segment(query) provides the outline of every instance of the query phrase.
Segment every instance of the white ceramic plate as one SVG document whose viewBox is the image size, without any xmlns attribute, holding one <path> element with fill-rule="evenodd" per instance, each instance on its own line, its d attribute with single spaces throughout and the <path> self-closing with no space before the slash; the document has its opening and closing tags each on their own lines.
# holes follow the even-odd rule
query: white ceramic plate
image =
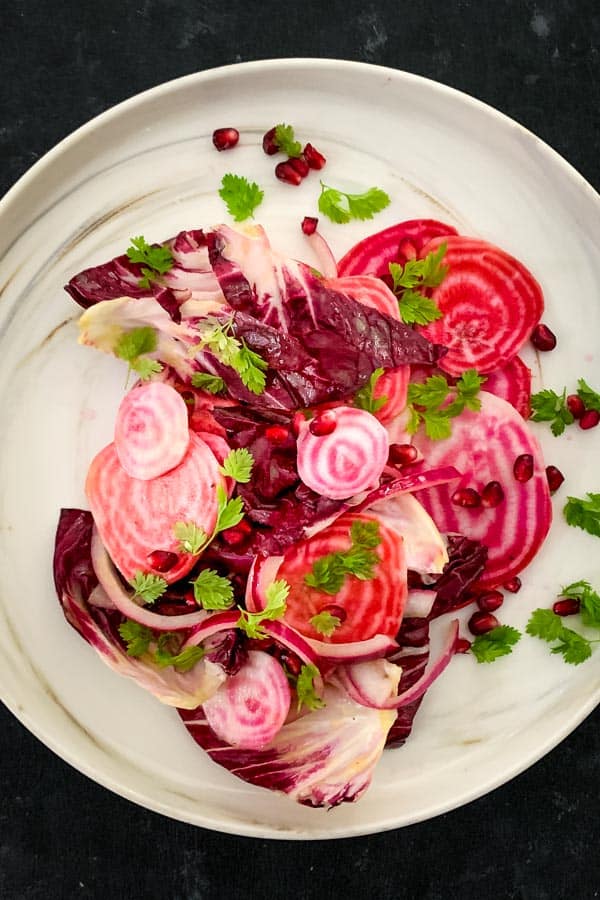
<svg viewBox="0 0 600 900">
<path fill-rule="evenodd" d="M 528 131 L 481 103 L 436 83 L 396 71 L 351 62 L 286 60 L 238 65 L 190 76 L 150 90 L 93 120 L 50 152 L 10 191 L 0 206 L 0 434 L 0 677 L 4 701 L 30 730 L 71 764 L 120 795 L 171 817 L 228 832 L 265 837 L 322 838 L 356 835 L 398 827 L 459 806 L 513 777 L 557 744 L 593 709 L 600 697 L 600 652 L 579 668 L 567 666 L 540 642 L 525 637 L 513 655 L 490 666 L 478 666 L 472 657 L 458 657 L 426 696 L 407 746 L 385 753 L 370 791 L 358 802 L 328 812 L 303 808 L 282 797 L 244 784 L 211 762 L 190 739 L 175 713 L 108 669 L 66 623 L 54 594 L 51 575 L 53 537 L 59 506 L 85 505 L 82 482 L 92 455 L 110 440 L 112 421 L 123 390 L 124 369 L 112 359 L 76 345 L 77 311 L 61 287 L 72 273 L 121 253 L 131 235 L 143 233 L 150 241 L 227 218 L 216 189 L 228 170 L 254 177 L 267 191 L 259 216 L 280 248 L 310 259 L 297 223 L 316 210 L 318 179 L 314 174 L 298 190 L 278 183 L 273 176 L 273 161 L 260 150 L 260 137 L 274 122 L 289 121 L 328 156 L 327 181 L 357 191 L 377 183 L 390 193 L 394 203 L 372 223 L 322 227 L 338 255 L 360 237 L 402 219 L 430 216 L 495 242 L 522 259 L 540 279 L 547 299 L 546 319 L 560 336 L 559 348 L 541 359 L 529 358 L 539 386 L 574 388 L 578 375 L 600 386 L 597 337 L 600 332 L 600 204 L 598 196 L 573 169 Z M 565 495 L 600 489 L 598 466 L 600 433 L 574 428 L 558 440 L 539 427 L 547 459 L 566 473 L 567 481 L 555 499 L 556 521 L 547 544 L 527 572 L 521 593 L 506 599 L 502 620 L 522 628 L 531 609 L 551 603 L 558 586 L 583 577 L 600 586 L 599 541 L 560 521 Z M 234 124 L 244 135 L 236 151 L 218 154 L 209 141 L 214 127 Z"/>
</svg>

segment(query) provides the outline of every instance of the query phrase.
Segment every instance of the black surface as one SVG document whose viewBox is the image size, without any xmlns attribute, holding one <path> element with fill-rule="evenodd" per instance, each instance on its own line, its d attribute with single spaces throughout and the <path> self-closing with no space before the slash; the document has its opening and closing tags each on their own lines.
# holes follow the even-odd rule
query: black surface
<svg viewBox="0 0 600 900">
<path fill-rule="evenodd" d="M 504 898 L 535 900 L 600 898 L 598 805 L 600 781 L 600 715 L 597 711 L 549 756 L 509 784 L 469 806 L 429 822 L 387 834 L 343 841 L 310 843 L 266 842 L 220 835 L 170 821 L 129 804 L 81 776 L 48 751 L 2 708 L 0 712 L 0 898 L 151 898 L 193 900 L 258 897 L 316 898 L 344 897 L 429 900 Z M 60 138 L 94 115 L 137 92 L 179 75 L 226 63 L 279 56 L 341 57 L 383 64 L 426 75 L 479 97 L 526 125 L 566 157 L 596 188 L 600 187 L 600 10 L 597 0 L 524 2 L 463 0 L 361 3 L 350 0 L 329 0 L 325 3 L 169 0 L 140 0 L 136 2 L 0 2 L 0 194 Z"/>
</svg>

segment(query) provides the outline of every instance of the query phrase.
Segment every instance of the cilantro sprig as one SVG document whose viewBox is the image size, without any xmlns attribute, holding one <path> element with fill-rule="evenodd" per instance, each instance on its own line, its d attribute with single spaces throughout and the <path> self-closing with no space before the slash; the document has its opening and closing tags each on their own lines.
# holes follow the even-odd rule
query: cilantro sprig
<svg viewBox="0 0 600 900">
<path fill-rule="evenodd" d="M 569 496 L 563 509 L 563 513 L 567 523 L 571 526 L 578 527 L 592 535 L 600 537 L 600 493 L 587 492 L 586 498 L 573 497 Z"/>
<path fill-rule="evenodd" d="M 289 157 L 294 158 L 300 157 L 302 153 L 302 146 L 300 142 L 296 140 L 293 126 L 281 123 L 275 126 L 274 142 L 280 150 Z"/>
<path fill-rule="evenodd" d="M 322 610 L 322 611 L 309 619 L 310 623 L 315 629 L 317 631 L 327 637 L 330 637 L 341 624 L 341 619 L 333 614 L 328 610 Z"/>
<path fill-rule="evenodd" d="M 357 408 L 362 409 L 374 414 L 380 410 L 388 402 L 388 397 L 384 395 L 379 397 L 375 397 L 374 392 L 379 380 L 384 373 L 384 368 L 378 368 L 373 371 L 365 385 L 356 392 L 354 398 L 354 404 Z"/>
<path fill-rule="evenodd" d="M 503 656 L 511 654 L 514 646 L 518 643 L 522 636 L 518 629 L 511 626 L 503 625 L 499 625 L 488 632 L 476 637 L 471 646 L 471 650 L 479 663 L 490 663 Z"/>
<path fill-rule="evenodd" d="M 201 330 L 199 348 L 207 349 L 223 363 L 236 371 L 244 385 L 252 392 L 256 394 L 261 394 L 265 391 L 266 381 L 265 371 L 269 368 L 267 362 L 257 353 L 249 349 L 243 340 L 238 340 L 232 333 L 233 323 L 231 319 L 224 322 L 217 322 Z"/>
<path fill-rule="evenodd" d="M 321 192 L 318 202 L 318 210 L 333 222 L 339 224 L 345 224 L 354 219 L 363 220 L 372 219 L 374 215 L 388 206 L 391 202 L 388 194 L 380 188 L 373 187 L 360 194 L 353 194 L 345 192 L 327 185 L 321 181 Z"/>
<path fill-rule="evenodd" d="M 194 588 L 194 596 L 197 604 L 207 610 L 225 610 L 231 608 L 234 604 L 233 586 L 228 578 L 219 575 L 214 569 L 203 569 L 192 583 Z"/>
<path fill-rule="evenodd" d="M 218 193 L 225 203 L 229 213 L 236 222 L 241 222 L 253 216 L 255 210 L 262 202 L 265 192 L 254 182 L 249 182 L 246 177 L 228 173 L 223 176 L 220 189 Z"/>
<path fill-rule="evenodd" d="M 551 431 L 554 436 L 558 436 L 564 432 L 566 426 L 574 423 L 574 418 L 567 405 L 565 388 L 560 395 L 553 390 L 547 388 L 531 396 L 531 402 L 532 412 L 531 419 L 536 422 L 550 422 Z"/>
<path fill-rule="evenodd" d="M 600 629 L 600 596 L 595 590 L 590 583 L 584 580 L 580 580 L 569 585 L 561 588 L 560 596 L 580 601 L 580 612 L 581 620 L 584 626 L 596 628 Z"/>
<path fill-rule="evenodd" d="M 582 377 L 578 381 L 578 387 L 577 394 L 583 402 L 586 410 L 595 410 L 600 412 L 600 394 L 590 387 Z"/>
<path fill-rule="evenodd" d="M 425 325 L 442 317 L 442 313 L 433 300 L 424 294 L 423 289 L 436 287 L 444 280 L 449 268 L 442 263 L 448 246 L 444 242 L 437 249 L 428 254 L 422 260 L 407 260 L 404 266 L 396 263 L 389 263 L 389 271 L 393 283 L 392 288 L 398 299 L 400 315 L 405 324 Z"/>
<path fill-rule="evenodd" d="M 201 646 L 194 646 L 181 650 L 181 637 L 175 633 L 167 632 L 156 638 L 151 629 L 127 618 L 119 627 L 119 632 L 126 645 L 127 655 L 138 658 L 149 653 L 150 660 L 160 668 L 171 666 L 182 672 L 188 671 L 204 656 L 206 651 Z"/>
<path fill-rule="evenodd" d="M 133 598 L 138 598 L 145 604 L 152 604 L 166 591 L 167 585 L 166 580 L 159 576 L 151 573 L 145 573 L 140 570 L 136 570 L 130 583 L 134 590 Z"/>
<path fill-rule="evenodd" d="M 479 391 L 486 378 L 479 375 L 475 369 L 469 369 L 464 372 L 454 387 L 450 386 L 443 375 L 431 375 L 423 384 L 411 383 L 408 388 L 408 398 L 410 417 L 407 426 L 408 433 L 415 433 L 420 425 L 424 424 L 427 436 L 433 440 L 445 439 L 451 435 L 451 419 L 459 415 L 466 409 L 478 411 L 481 406 Z M 454 396 L 450 403 L 446 403 L 452 393 Z"/>
<path fill-rule="evenodd" d="M 142 276 L 138 282 L 139 286 L 144 289 L 150 289 L 152 282 L 162 282 L 162 277 L 174 266 L 174 259 L 170 248 L 163 245 L 150 245 L 143 236 L 130 238 L 131 243 L 126 252 L 130 261 L 142 266 L 141 270 Z"/>
<path fill-rule="evenodd" d="M 249 450 L 245 448 L 233 449 L 224 460 L 220 468 L 222 474 L 231 478 L 240 483 L 248 483 L 251 478 L 252 469 L 254 464 L 254 458 Z"/>
<path fill-rule="evenodd" d="M 296 689 L 299 711 L 304 704 L 310 711 L 325 707 L 325 701 L 317 694 L 315 686 L 315 681 L 319 675 L 319 669 L 313 664 L 306 664 L 302 666 L 295 685 Z"/>
<path fill-rule="evenodd" d="M 359 520 L 352 523 L 350 530 L 351 545 L 348 550 L 334 552 L 321 557 L 314 562 L 311 571 L 305 575 L 304 580 L 307 585 L 330 595 L 335 595 L 340 591 L 347 576 L 354 576 L 360 580 L 371 580 L 374 576 L 376 567 L 380 561 L 380 557 L 375 551 L 381 540 L 378 522 L 364 522 Z"/>
<path fill-rule="evenodd" d="M 286 613 L 286 600 L 290 590 L 290 585 L 282 578 L 271 583 L 266 589 L 265 594 L 266 602 L 264 610 L 253 612 L 240 608 L 240 616 L 236 624 L 239 629 L 243 630 L 249 638 L 260 639 L 265 637 L 266 633 L 261 623 L 279 619 Z"/>
<path fill-rule="evenodd" d="M 135 371 L 142 380 L 146 380 L 156 373 L 162 371 L 162 365 L 157 361 L 145 355 L 157 350 L 158 339 L 156 330 L 149 326 L 142 326 L 123 333 L 119 338 L 114 347 L 115 355 L 127 362 L 131 371 Z"/>
<path fill-rule="evenodd" d="M 209 537 L 203 529 L 193 522 L 187 522 L 179 521 L 174 524 L 173 529 L 174 535 L 179 542 L 179 552 L 198 555 L 209 541 Z"/>
<path fill-rule="evenodd" d="M 195 372 L 190 379 L 193 387 L 206 391 L 212 394 L 220 394 L 225 388 L 225 381 L 220 377 L 203 372 Z"/>
<path fill-rule="evenodd" d="M 593 642 L 577 632 L 563 625 L 562 618 L 550 609 L 539 608 L 533 612 L 526 626 L 527 633 L 531 635 L 554 645 L 550 651 L 554 654 L 561 654 L 566 663 L 577 665 L 588 659 L 591 655 Z"/>
</svg>

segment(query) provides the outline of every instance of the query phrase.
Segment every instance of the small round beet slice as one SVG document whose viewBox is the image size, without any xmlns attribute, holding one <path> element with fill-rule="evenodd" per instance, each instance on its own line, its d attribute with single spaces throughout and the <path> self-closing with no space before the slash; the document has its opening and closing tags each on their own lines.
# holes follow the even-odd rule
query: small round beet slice
<svg viewBox="0 0 600 900">
<path fill-rule="evenodd" d="M 241 749 L 258 750 L 268 744 L 282 727 L 288 715 L 291 699 L 290 687 L 282 666 L 274 657 L 262 651 L 253 650 L 248 652 L 248 660 L 236 674 L 229 677 L 213 696 L 203 704 L 203 710 L 209 725 L 216 736 L 231 746 Z"/>
<path fill-rule="evenodd" d="M 440 368 L 456 377 L 468 368 L 475 368 L 481 373 L 488 373 L 503 366 L 516 355 L 527 340 L 542 314 L 545 305 L 540 285 L 522 263 L 499 248 L 479 239 L 457 235 L 434 239 L 420 251 L 421 258 L 437 249 L 442 242 L 448 245 L 443 263 L 448 266 L 448 272 L 442 283 L 432 291 L 432 297 L 443 315 L 440 319 L 425 326 L 419 326 L 418 330 L 432 342 L 442 344 L 450 349 L 439 361 Z"/>
<path fill-rule="evenodd" d="M 190 438 L 187 408 L 182 396 L 173 388 L 161 381 L 138 385 L 126 394 L 118 409 L 115 426 L 115 447 L 120 463 L 131 477 L 144 480 L 150 480 L 164 474 L 179 464 L 187 451 Z"/>
<path fill-rule="evenodd" d="M 483 386 L 484 390 L 509 402 L 521 415 L 525 420 L 529 419 L 531 412 L 530 400 L 531 396 L 531 371 L 517 355 L 502 367 L 488 374 Z"/>
<path fill-rule="evenodd" d="M 446 235 L 456 235 L 456 231 L 453 227 L 438 221 L 429 219 L 406 220 L 364 239 L 351 248 L 338 263 L 338 272 L 339 276 L 354 275 L 373 275 L 380 277 L 389 275 L 389 263 L 393 262 L 404 265 L 409 258 L 414 258 L 419 255 L 422 248 L 434 238 Z"/>
<path fill-rule="evenodd" d="M 399 629 L 407 596 L 406 559 L 403 538 L 396 531 L 367 513 L 363 514 L 346 513 L 321 532 L 292 546 L 286 553 L 276 575 L 289 583 L 290 589 L 286 603 L 285 622 L 309 639 L 336 644 L 368 640 L 376 635 L 395 636 Z M 329 554 L 348 551 L 352 544 L 351 527 L 356 522 L 379 522 L 380 544 L 374 549 L 381 562 L 375 566 L 373 579 L 361 580 L 353 575 L 346 575 L 340 591 L 334 596 L 306 584 L 305 578 L 312 570 L 314 563 Z M 315 629 L 310 620 L 324 610 L 333 615 L 338 611 L 339 625 L 329 637 Z"/>
<path fill-rule="evenodd" d="M 213 451 L 193 433 L 188 448 L 180 464 L 163 475 L 149 480 L 134 478 L 121 466 L 114 443 L 107 446 L 92 460 L 86 480 L 86 492 L 99 535 L 111 558 L 126 580 L 131 581 L 136 571 L 151 572 L 152 555 L 158 550 L 178 554 L 178 562 L 166 572 L 159 573 L 169 584 L 188 574 L 198 557 L 180 551 L 179 543 L 172 528 L 178 522 L 192 522 L 209 534 L 213 531 L 217 517 L 216 487 L 223 482 Z"/>
<path fill-rule="evenodd" d="M 331 499 L 345 499 L 377 485 L 388 459 L 388 434 L 384 427 L 375 417 L 365 410 L 341 406 L 327 411 L 309 422 L 305 420 L 300 423 L 300 431 L 297 441 L 297 463 L 298 473 L 304 484 L 324 497 Z"/>
<path fill-rule="evenodd" d="M 452 496 L 457 489 L 457 483 L 420 490 L 418 498 L 442 533 L 458 533 L 479 541 L 488 547 L 488 562 L 479 582 L 480 586 L 495 587 L 516 576 L 533 558 L 541 546 L 549 530 L 552 518 L 552 509 L 544 462 L 537 440 L 515 409 L 507 402 L 482 390 L 480 412 L 466 411 L 452 421 L 452 433 L 449 439 L 432 441 L 420 431 L 414 436 L 414 443 L 431 466 L 451 464 L 464 474 L 459 486 L 480 491 L 492 481 L 500 483 L 504 496 L 502 502 L 493 507 L 465 507 L 452 502 Z M 533 461 L 533 474 L 527 481 L 518 481 L 513 474 L 514 461 L 522 455 L 530 455 Z"/>
</svg>

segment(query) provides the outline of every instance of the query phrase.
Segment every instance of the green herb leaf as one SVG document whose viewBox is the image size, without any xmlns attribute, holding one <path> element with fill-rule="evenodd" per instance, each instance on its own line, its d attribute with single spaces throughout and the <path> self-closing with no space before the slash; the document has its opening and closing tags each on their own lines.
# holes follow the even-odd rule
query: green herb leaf
<svg viewBox="0 0 600 900">
<path fill-rule="evenodd" d="M 220 575 L 213 569 L 203 569 L 192 583 L 194 588 L 194 596 L 198 605 L 208 610 L 223 610 L 231 608 L 234 604 L 233 588 L 229 579 Z"/>
<path fill-rule="evenodd" d="M 222 485 L 217 486 L 218 516 L 213 536 L 222 531 L 236 526 L 242 519 L 244 515 L 243 499 L 239 496 L 228 500 L 227 495 Z"/>
<path fill-rule="evenodd" d="M 157 347 L 157 333 L 155 329 L 149 326 L 136 328 L 124 333 L 119 339 L 114 348 L 115 355 L 124 360 L 130 363 L 136 360 L 140 355 L 155 351 Z"/>
<path fill-rule="evenodd" d="M 548 642 L 552 642 L 559 639 L 564 626 L 561 618 L 550 609 L 538 608 L 531 615 L 526 627 L 527 633 Z"/>
<path fill-rule="evenodd" d="M 154 654 L 154 661 L 159 668 L 164 668 L 168 666 L 172 666 L 182 672 L 186 672 L 193 668 L 195 664 L 205 656 L 206 650 L 200 646 L 191 646 L 182 650 L 176 648 L 180 647 L 181 640 L 177 633 L 162 633 L 158 639 L 158 644 Z"/>
<path fill-rule="evenodd" d="M 578 600 L 580 601 L 580 612 L 582 623 L 588 627 L 600 628 L 600 596 L 594 589 L 589 582 L 582 580 L 561 588 L 560 596 Z"/>
<path fill-rule="evenodd" d="M 249 638 L 260 639 L 266 637 L 266 632 L 261 626 L 263 621 L 280 619 L 286 612 L 286 601 L 290 588 L 289 584 L 285 580 L 281 579 L 271 583 L 265 591 L 266 605 L 264 609 L 258 612 L 251 612 L 240 608 L 240 617 L 237 623 L 237 627 L 244 631 Z"/>
<path fill-rule="evenodd" d="M 446 399 L 451 390 L 445 377 L 440 375 L 434 375 L 427 378 L 423 384 L 415 383 L 409 383 L 408 388 L 408 399 L 409 403 L 429 408 L 439 407 Z"/>
<path fill-rule="evenodd" d="M 354 219 L 364 220 L 373 218 L 376 213 L 387 207 L 390 203 L 390 199 L 387 193 L 377 187 L 373 187 L 361 194 L 350 194 L 326 185 L 321 181 L 321 193 L 318 203 L 319 211 L 325 215 L 332 221 L 339 224 L 344 224 Z"/>
<path fill-rule="evenodd" d="M 257 353 L 249 349 L 243 341 L 233 364 L 233 367 L 238 373 L 244 385 L 251 391 L 256 394 L 261 394 L 265 391 L 266 381 L 265 372 L 269 366 L 265 360 Z"/>
<path fill-rule="evenodd" d="M 377 384 L 380 378 L 384 373 L 384 368 L 377 368 L 372 373 L 365 385 L 357 391 L 354 397 L 354 404 L 357 408 L 362 409 L 374 414 L 382 408 L 388 400 L 388 396 L 375 397 L 374 392 Z"/>
<path fill-rule="evenodd" d="M 563 628 L 560 637 L 559 643 L 551 649 L 552 654 L 561 654 L 566 663 L 576 665 L 583 663 L 591 656 L 592 650 L 590 641 L 576 632 L 567 628 Z"/>
<path fill-rule="evenodd" d="M 174 524 L 173 529 L 174 535 L 180 543 L 179 550 L 184 553 L 195 555 L 199 554 L 209 541 L 209 537 L 204 530 L 193 522 L 187 522 L 179 521 Z"/>
<path fill-rule="evenodd" d="M 437 249 L 428 254 L 425 258 L 417 260 L 407 260 L 404 266 L 394 263 L 389 263 L 389 271 L 393 281 L 393 291 L 397 293 L 404 289 L 435 287 L 442 283 L 448 272 L 448 267 L 441 264 L 447 249 L 446 243 L 442 243 Z"/>
<path fill-rule="evenodd" d="M 512 651 L 513 646 L 520 640 L 521 634 L 517 629 L 506 625 L 500 625 L 485 634 L 477 636 L 471 646 L 471 650 L 479 663 L 490 663 L 503 656 L 509 655 Z"/>
<path fill-rule="evenodd" d="M 315 688 L 315 681 L 319 674 L 318 668 L 313 664 L 305 664 L 302 667 L 296 683 L 296 689 L 298 701 L 298 711 L 303 705 L 312 710 L 314 710 L 325 707 L 325 703 L 322 698 L 317 695 Z"/>
<path fill-rule="evenodd" d="M 380 559 L 374 548 L 378 546 L 380 542 L 379 524 L 375 522 L 366 523 L 360 522 L 354 522 L 350 530 L 351 544 L 349 550 L 331 553 L 317 559 L 313 564 L 311 572 L 306 574 L 304 580 L 307 585 L 330 595 L 336 595 L 341 589 L 347 576 L 352 575 L 362 580 L 371 580 L 374 576 L 374 571 Z"/>
<path fill-rule="evenodd" d="M 141 288 L 149 289 L 153 281 L 161 282 L 161 277 L 173 267 L 174 261 L 170 248 L 162 245 L 149 245 L 142 235 L 131 239 L 131 244 L 126 251 L 128 257 L 131 262 L 142 265 L 142 275 L 138 283 Z"/>
<path fill-rule="evenodd" d="M 532 395 L 531 400 L 532 413 L 531 418 L 533 421 L 540 422 L 547 421 L 551 422 L 551 430 L 554 436 L 558 436 L 564 432 L 565 426 L 573 423 L 574 419 L 566 404 L 566 387 L 560 396 L 551 389 L 544 390 Z"/>
<path fill-rule="evenodd" d="M 588 639 L 563 625 L 562 618 L 549 609 L 536 609 L 532 614 L 526 627 L 527 633 L 550 643 L 559 642 L 552 648 L 551 653 L 561 654 L 567 663 L 577 665 L 583 662 L 590 657 L 592 652 L 591 643 Z"/>
<path fill-rule="evenodd" d="M 120 634 L 127 646 L 127 654 L 134 657 L 138 657 L 148 652 L 150 643 L 153 639 L 153 634 L 152 630 L 130 619 L 126 619 L 118 628 Z"/>
<path fill-rule="evenodd" d="M 232 320 L 215 324 L 201 332 L 200 347 L 208 349 L 224 364 L 234 369 L 238 374 L 244 385 L 254 393 L 259 394 L 264 392 L 266 381 L 265 371 L 269 368 L 265 360 L 257 353 L 249 349 L 244 342 L 240 341 L 231 334 Z"/>
<path fill-rule="evenodd" d="M 325 636 L 329 638 L 341 624 L 341 619 L 327 610 L 323 610 L 309 620 L 314 629 Z"/>
<path fill-rule="evenodd" d="M 595 410 L 600 412 L 600 395 L 589 386 L 583 378 L 578 379 L 578 388 L 577 393 L 587 409 Z"/>
<path fill-rule="evenodd" d="M 202 372 L 195 372 L 190 379 L 193 387 L 206 391 L 212 394 L 222 393 L 225 388 L 225 383 L 223 379 L 217 376 Z"/>
<path fill-rule="evenodd" d="M 443 314 L 432 299 L 412 290 L 405 290 L 398 300 L 400 316 L 405 324 L 412 324 L 425 325 L 441 318 Z"/>
<path fill-rule="evenodd" d="M 220 467 L 221 473 L 233 479 L 239 483 L 248 483 L 251 478 L 252 469 L 254 464 L 254 458 L 249 450 L 245 448 L 238 448 L 230 451 Z"/>
<path fill-rule="evenodd" d="M 262 202 L 264 193 L 255 182 L 250 182 L 245 177 L 229 173 L 223 176 L 219 193 L 226 205 L 229 213 L 237 223 L 253 216 L 255 210 Z"/>
<path fill-rule="evenodd" d="M 167 587 L 167 582 L 160 576 L 149 573 L 145 573 L 137 569 L 130 583 L 134 590 L 134 598 L 138 597 L 146 604 L 152 604 L 164 593 Z"/>
<path fill-rule="evenodd" d="M 302 144 L 295 139 L 293 126 L 282 123 L 275 126 L 275 131 L 274 142 L 280 150 L 288 156 L 294 158 L 299 157 L 302 153 Z"/>
<path fill-rule="evenodd" d="M 568 524 L 574 527 L 578 527 L 588 532 L 589 534 L 600 537 L 600 493 L 595 493 L 587 492 L 587 498 L 568 497 L 563 513 Z"/>
<path fill-rule="evenodd" d="M 449 385 L 445 377 L 440 375 L 430 376 L 424 384 L 411 383 L 408 387 L 409 415 L 407 426 L 408 433 L 415 433 L 421 423 L 425 425 L 426 434 L 433 440 L 445 439 L 451 435 L 451 419 L 459 415 L 467 408 L 473 411 L 479 411 L 481 404 L 479 391 L 486 378 L 478 374 L 473 368 L 464 372 L 452 389 Z M 446 403 L 451 391 L 454 391 L 454 398 L 450 404 Z"/>
</svg>

